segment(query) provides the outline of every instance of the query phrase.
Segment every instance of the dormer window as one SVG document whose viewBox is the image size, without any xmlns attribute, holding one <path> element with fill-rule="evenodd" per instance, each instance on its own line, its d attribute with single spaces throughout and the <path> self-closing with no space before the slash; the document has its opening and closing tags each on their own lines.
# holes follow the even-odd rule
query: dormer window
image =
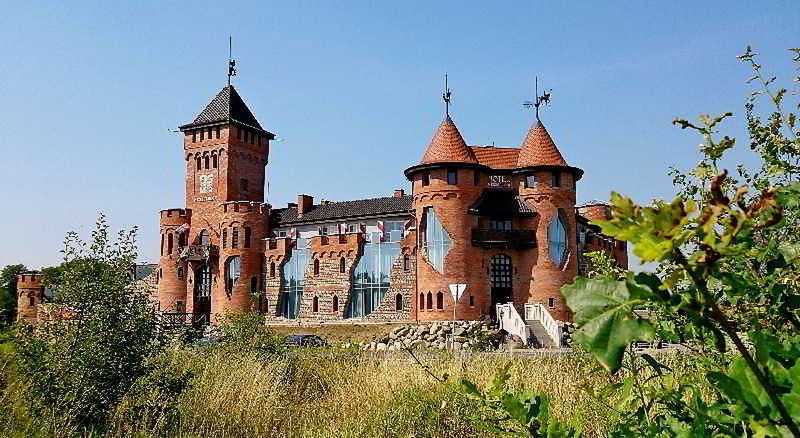
<svg viewBox="0 0 800 438">
<path fill-rule="evenodd" d="M 447 169 L 447 183 L 450 185 L 457 185 L 458 183 L 458 174 L 457 169 Z"/>
<path fill-rule="evenodd" d="M 423 187 L 431 185 L 430 184 L 430 175 L 427 173 L 422 174 L 421 183 Z"/>
<path fill-rule="evenodd" d="M 531 174 L 525 177 L 525 188 L 536 188 L 537 183 L 537 179 L 535 175 Z"/>
</svg>

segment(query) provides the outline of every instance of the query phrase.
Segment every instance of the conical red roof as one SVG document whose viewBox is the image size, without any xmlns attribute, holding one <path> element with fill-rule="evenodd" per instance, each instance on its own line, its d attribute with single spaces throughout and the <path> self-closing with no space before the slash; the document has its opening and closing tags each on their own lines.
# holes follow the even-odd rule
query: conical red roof
<svg viewBox="0 0 800 438">
<path fill-rule="evenodd" d="M 529 130 L 522 144 L 517 163 L 517 167 L 542 166 L 569 166 L 559 151 L 551 137 L 541 122 L 537 121 Z"/>
<path fill-rule="evenodd" d="M 420 164 L 425 164 L 439 162 L 452 162 L 477 163 L 477 159 L 472 151 L 467 145 L 451 118 L 447 116 L 438 127 L 423 156 Z"/>
</svg>

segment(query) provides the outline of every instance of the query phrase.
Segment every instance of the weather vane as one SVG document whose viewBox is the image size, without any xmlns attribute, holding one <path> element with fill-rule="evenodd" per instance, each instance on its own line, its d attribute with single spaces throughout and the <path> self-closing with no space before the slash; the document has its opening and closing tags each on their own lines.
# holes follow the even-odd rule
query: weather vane
<svg viewBox="0 0 800 438">
<path fill-rule="evenodd" d="M 535 108 L 536 119 L 539 120 L 539 108 L 542 104 L 549 105 L 551 99 L 551 95 L 552 89 L 543 93 L 541 96 L 538 93 L 538 75 L 535 80 L 535 91 L 536 97 L 535 102 L 527 101 L 523 102 L 523 107 L 530 109 L 531 108 Z"/>
<path fill-rule="evenodd" d="M 236 75 L 236 68 L 235 70 L 236 61 L 232 57 L 232 36 L 229 36 L 229 48 L 228 69 L 228 73 L 227 77 L 228 85 L 229 87 L 231 83 L 231 77 Z"/>
<path fill-rule="evenodd" d="M 445 77 L 445 86 L 443 94 L 442 92 L 442 97 L 445 103 L 446 107 L 446 116 L 449 117 L 449 107 L 451 100 L 451 92 L 448 85 L 448 76 L 446 72 Z"/>
</svg>

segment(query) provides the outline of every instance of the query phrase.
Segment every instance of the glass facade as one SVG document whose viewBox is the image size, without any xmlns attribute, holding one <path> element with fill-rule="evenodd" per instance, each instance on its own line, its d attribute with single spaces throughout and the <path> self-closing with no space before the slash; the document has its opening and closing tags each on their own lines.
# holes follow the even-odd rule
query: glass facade
<svg viewBox="0 0 800 438">
<path fill-rule="evenodd" d="M 356 318 L 365 316 L 374 311 L 379 305 L 381 300 L 389 288 L 391 268 L 393 263 L 400 253 L 400 242 L 366 243 L 364 247 L 363 255 L 360 259 L 353 273 L 350 302 L 345 314 L 346 318 Z"/>
<path fill-rule="evenodd" d="M 296 245 L 291 252 L 290 259 L 283 265 L 283 277 L 281 283 L 281 316 L 290 319 L 296 319 L 299 313 L 303 292 L 305 282 L 304 278 L 309 255 L 309 251 L 306 239 L 297 239 Z"/>
<path fill-rule="evenodd" d="M 451 240 L 447 232 L 441 223 L 433 208 L 427 207 L 425 210 L 425 231 L 423 239 L 423 246 L 428 261 L 434 269 L 443 274 L 444 260 L 451 244 Z"/>
<path fill-rule="evenodd" d="M 567 248 L 567 236 L 566 227 L 563 219 L 560 213 L 551 220 L 548 231 L 549 247 L 550 258 L 552 262 L 557 265 L 561 265 L 565 259 Z"/>
</svg>

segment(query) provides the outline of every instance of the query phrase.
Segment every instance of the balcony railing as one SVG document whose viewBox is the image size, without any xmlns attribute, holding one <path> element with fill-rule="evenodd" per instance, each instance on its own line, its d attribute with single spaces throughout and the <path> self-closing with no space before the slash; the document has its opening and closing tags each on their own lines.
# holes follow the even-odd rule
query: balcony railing
<svg viewBox="0 0 800 438">
<path fill-rule="evenodd" d="M 509 230 L 501 231 L 485 229 L 472 229 L 472 245 L 485 248 L 518 249 L 531 248 L 536 247 L 536 241 L 535 230 L 523 229 Z"/>
<path fill-rule="evenodd" d="M 207 325 L 209 322 L 206 314 L 200 313 L 172 312 L 165 312 L 161 314 L 161 321 L 163 326 L 168 327 L 193 326 L 198 326 Z"/>
<path fill-rule="evenodd" d="M 180 253 L 180 259 L 186 261 L 206 261 L 219 255 L 219 249 L 216 245 L 206 244 L 204 245 L 201 244 L 197 245 L 190 245 L 183 248 Z"/>
</svg>

